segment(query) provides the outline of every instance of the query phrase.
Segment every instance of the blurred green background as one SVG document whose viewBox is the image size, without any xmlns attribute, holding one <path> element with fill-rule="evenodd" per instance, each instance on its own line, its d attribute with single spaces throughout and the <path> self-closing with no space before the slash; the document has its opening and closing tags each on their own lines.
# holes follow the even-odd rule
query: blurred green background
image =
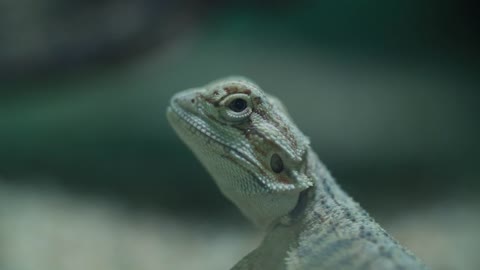
<svg viewBox="0 0 480 270">
<path fill-rule="evenodd" d="M 436 269 L 474 269 L 480 266 L 478 256 L 469 256 L 468 249 L 478 246 L 480 221 L 479 114 L 479 14 L 468 1 L 331 1 L 121 1 L 1 0 L 0 9 L 0 237 L 0 266 L 2 270 L 34 270 L 21 260 L 25 251 L 13 251 L 8 246 L 24 243 L 16 237 L 9 238 L 4 235 L 31 233 L 26 243 L 37 237 L 36 223 L 51 229 L 51 238 L 74 223 L 78 231 L 67 230 L 72 235 L 85 234 L 87 239 L 97 239 L 95 235 L 111 235 L 119 227 L 131 228 L 129 221 L 139 219 L 137 212 L 146 212 L 153 230 L 132 226 L 142 235 L 132 234 L 134 239 L 166 234 L 182 237 L 139 245 L 138 249 L 155 255 L 153 246 L 172 252 L 171 241 L 179 253 L 196 254 L 206 243 L 214 254 L 227 246 L 242 246 L 235 255 L 211 257 L 199 256 L 195 269 L 226 269 L 254 247 L 260 237 L 220 193 L 204 170 L 170 128 L 164 116 L 170 98 L 176 92 L 228 75 L 244 75 L 254 80 L 265 90 L 283 100 L 297 124 L 311 139 L 312 145 L 342 186 L 381 222 Z M 190 269 L 179 265 L 180 258 L 150 264 L 121 261 L 121 269 Z M 45 259 L 45 269 L 86 269 L 75 257 L 85 251 L 71 251 L 68 267 Z M 100 225 L 71 222 L 80 206 L 81 221 L 104 219 Z M 198 248 L 184 249 L 190 245 L 188 234 L 202 234 Z M 129 239 L 103 248 L 113 250 L 136 241 Z M 78 245 L 73 236 L 58 245 Z M 119 260 L 103 256 L 96 261 L 103 263 Z M 98 214 L 98 203 L 108 214 Z M 254 239 L 252 243 L 238 242 L 243 238 Z M 39 242 L 53 241 L 43 235 Z M 33 227 L 16 226 L 24 221 Z M 134 259 L 136 252 L 124 251 Z M 119 217 L 109 218 L 112 211 Z"/>
</svg>

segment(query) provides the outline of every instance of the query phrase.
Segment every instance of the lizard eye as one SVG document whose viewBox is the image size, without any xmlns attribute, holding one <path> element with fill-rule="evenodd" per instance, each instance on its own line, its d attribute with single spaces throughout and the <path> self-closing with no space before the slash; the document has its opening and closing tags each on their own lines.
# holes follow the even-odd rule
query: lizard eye
<svg viewBox="0 0 480 270">
<path fill-rule="evenodd" d="M 252 108 L 250 98 L 247 94 L 239 93 L 237 94 L 233 94 L 228 97 L 221 103 L 222 107 L 222 114 L 225 119 L 232 122 L 240 122 L 248 118 L 252 112 Z"/>
<path fill-rule="evenodd" d="M 232 100 L 228 106 L 232 111 L 237 112 L 241 112 L 245 110 L 248 106 L 247 101 L 241 98 L 237 98 L 233 100 Z"/>
<path fill-rule="evenodd" d="M 281 158 L 278 154 L 277 155 L 276 153 L 271 156 L 270 164 L 272 171 L 276 173 L 280 173 L 284 170 L 284 166 L 283 162 Z"/>
</svg>

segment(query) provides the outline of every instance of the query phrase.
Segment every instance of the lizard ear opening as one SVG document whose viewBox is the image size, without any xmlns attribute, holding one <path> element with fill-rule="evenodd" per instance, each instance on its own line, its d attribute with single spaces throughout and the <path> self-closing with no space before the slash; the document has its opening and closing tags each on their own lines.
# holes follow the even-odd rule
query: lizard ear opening
<svg viewBox="0 0 480 270">
<path fill-rule="evenodd" d="M 278 154 L 277 155 L 276 153 L 272 155 L 270 161 L 270 166 L 273 172 L 277 173 L 281 173 L 284 169 L 284 164 L 281 158 Z"/>
</svg>

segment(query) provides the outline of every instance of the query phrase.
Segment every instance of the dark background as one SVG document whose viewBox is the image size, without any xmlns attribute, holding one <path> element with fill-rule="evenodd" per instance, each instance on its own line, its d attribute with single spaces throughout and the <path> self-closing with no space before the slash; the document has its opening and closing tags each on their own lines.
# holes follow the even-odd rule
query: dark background
<svg viewBox="0 0 480 270">
<path fill-rule="evenodd" d="M 2 0 L 0 4 L 0 175 L 5 183 L 22 186 L 58 187 L 71 193 L 106 198 L 135 209 L 146 208 L 181 216 L 223 216 L 244 222 L 232 205 L 226 202 L 208 175 L 172 131 L 165 119 L 165 111 L 171 96 L 176 92 L 228 75 L 244 75 L 254 80 L 265 90 L 283 100 L 297 124 L 311 139 L 314 148 L 344 188 L 358 201 L 381 220 L 414 208 L 467 200 L 478 202 L 480 138 L 478 95 L 479 78 L 479 13 L 469 1 L 429 1 L 425 0 L 381 1 L 166 1 L 60 1 Z"/>
</svg>

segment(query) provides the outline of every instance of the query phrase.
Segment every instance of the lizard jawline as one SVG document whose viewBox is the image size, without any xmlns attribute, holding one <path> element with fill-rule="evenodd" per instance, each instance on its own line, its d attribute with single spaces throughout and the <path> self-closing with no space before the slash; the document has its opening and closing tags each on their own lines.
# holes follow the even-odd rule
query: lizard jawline
<svg viewBox="0 0 480 270">
<path fill-rule="evenodd" d="M 210 140 L 228 150 L 224 152 L 230 152 L 240 157 L 252 167 L 256 168 L 257 170 L 262 171 L 262 169 L 253 161 L 243 153 L 232 147 L 226 143 L 221 141 L 217 137 L 209 135 L 202 130 L 202 125 L 205 126 L 204 121 L 198 117 L 194 115 L 189 115 L 179 106 L 174 103 L 173 102 L 169 108 L 169 114 L 172 113 L 181 121 L 182 121 L 192 128 L 198 133 L 200 133 L 203 138 L 207 140 Z M 258 179 L 261 184 L 263 185 L 262 181 Z M 248 170 L 247 166 L 242 166 Z"/>
</svg>

